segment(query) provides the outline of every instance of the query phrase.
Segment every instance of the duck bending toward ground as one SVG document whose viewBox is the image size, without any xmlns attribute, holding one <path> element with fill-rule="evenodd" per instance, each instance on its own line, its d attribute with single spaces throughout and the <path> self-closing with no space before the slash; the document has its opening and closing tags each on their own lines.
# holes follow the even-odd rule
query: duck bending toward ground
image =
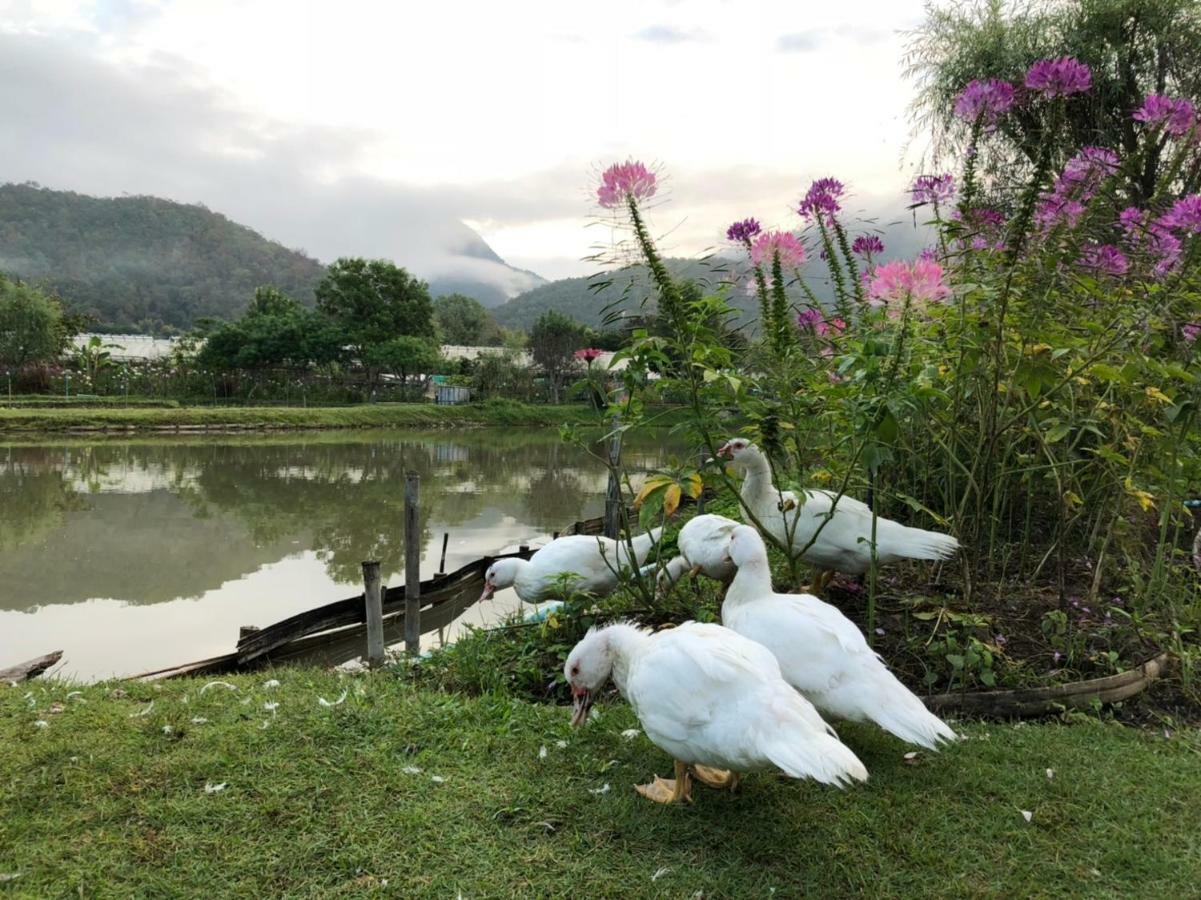
<svg viewBox="0 0 1201 900">
<path fill-rule="evenodd" d="M 658 575 L 658 585 L 661 592 L 674 584 L 686 573 L 693 575 L 702 574 L 726 584 L 735 572 L 734 567 L 728 558 L 727 547 L 732 530 L 740 524 L 726 517 L 713 514 L 703 514 L 694 517 L 685 524 L 678 535 L 678 546 L 680 554 L 671 560 Z"/>
<path fill-rule="evenodd" d="M 567 573 L 576 576 L 570 588 L 603 596 L 613 591 L 619 582 L 618 572 L 628 568 L 629 547 L 625 540 L 615 540 L 602 536 L 570 535 L 555 539 L 534 553 L 530 559 L 508 558 L 495 561 L 485 572 L 485 586 L 480 600 L 490 599 L 496 590 L 513 586 L 522 602 L 537 603 L 555 596 L 562 576 Z M 663 532 L 660 526 L 631 539 L 634 556 L 633 568 L 640 567 Z"/>
<path fill-rule="evenodd" d="M 818 577 L 815 586 L 819 591 L 835 572 L 857 575 L 867 572 L 871 566 L 872 511 L 864 502 L 826 490 L 806 489 L 798 495 L 789 491 L 781 494 L 774 485 L 767 457 L 744 437 L 728 440 L 719 450 L 717 456 L 728 461 L 745 475 L 740 494 L 743 504 L 774 539 L 800 553 L 802 559 L 829 574 Z M 905 526 L 893 520 L 876 517 L 876 554 L 878 563 L 882 565 L 906 559 L 943 560 L 952 557 L 961 546 L 956 538 L 936 532 Z"/>
<path fill-rule="evenodd" d="M 872 722 L 905 741 L 935 750 L 940 742 L 956 740 L 956 734 L 891 673 L 857 627 L 835 607 L 811 596 L 773 593 L 765 543 L 757 531 L 749 526 L 739 526 L 730 539 L 729 556 L 738 569 L 721 609 L 724 626 L 766 647 L 777 659 L 784 679 L 813 703 L 823 714 L 852 721 Z"/>
<path fill-rule="evenodd" d="M 564 671 L 574 696 L 573 726 L 585 721 L 594 694 L 611 677 L 633 708 L 649 740 L 675 759 L 675 779 L 656 778 L 651 784 L 636 786 L 640 794 L 663 804 L 691 800 L 690 765 L 701 780 L 714 786 L 736 787 L 739 773 L 775 766 L 793 778 L 812 778 L 824 784 L 839 786 L 868 778 L 864 765 L 836 737 L 811 704 L 782 680 L 779 667 L 770 651 L 722 626 L 690 622 L 656 633 L 624 623 L 591 630 L 569 655 Z"/>
</svg>

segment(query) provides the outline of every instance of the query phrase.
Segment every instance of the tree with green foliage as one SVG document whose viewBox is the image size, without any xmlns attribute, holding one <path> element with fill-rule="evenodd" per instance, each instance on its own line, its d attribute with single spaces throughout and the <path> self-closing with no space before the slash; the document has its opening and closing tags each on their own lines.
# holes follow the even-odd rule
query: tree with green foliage
<svg viewBox="0 0 1201 900">
<path fill-rule="evenodd" d="M 559 313 L 552 310 L 543 314 L 531 329 L 529 345 L 534 362 L 541 368 L 547 377 L 551 388 L 552 402 L 559 403 L 561 391 L 567 376 L 577 366 L 573 353 L 584 345 L 586 335 L 584 327 Z"/>
<path fill-rule="evenodd" d="M 486 308 L 476 300 L 463 294 L 454 293 L 442 296 L 435 300 L 433 306 L 435 322 L 441 341 L 446 344 L 472 346 L 499 346 L 502 342 L 502 331 Z"/>
<path fill-rule="evenodd" d="M 28 285 L 0 275 L 0 365 L 13 372 L 31 364 L 54 360 L 63 352 L 70 336 L 60 304 L 56 299 Z"/>
<path fill-rule="evenodd" d="M 323 314 L 307 310 L 291 297 L 272 287 L 260 287 L 243 315 L 234 322 L 217 324 L 209 333 L 197 361 L 202 365 L 221 370 L 262 370 L 281 367 L 299 369 L 334 361 L 341 355 L 341 331 Z"/>
<path fill-rule="evenodd" d="M 407 335 L 403 335 L 371 348 L 368 352 L 368 361 L 371 367 L 381 372 L 399 377 L 403 395 L 407 388 L 409 377 L 413 375 L 429 375 L 440 369 L 444 362 L 438 345 L 429 339 Z"/>
<path fill-rule="evenodd" d="M 1093 89 L 1062 106 L 1062 119 L 1056 126 L 1058 157 L 1048 161 L 1056 167 L 1079 146 L 1104 146 L 1134 160 L 1140 144 L 1140 131 L 1131 117 L 1150 93 L 1197 100 L 1201 95 L 1201 6 L 1194 0 L 1038 0 L 1010 5 L 997 0 L 977 0 L 969 3 L 927 7 L 926 22 L 911 35 L 907 52 L 907 74 L 917 82 L 918 92 L 911 112 L 916 126 L 933 132 L 934 163 L 950 165 L 979 143 L 978 173 L 1005 181 L 1034 167 L 1048 125 L 1037 104 L 1019 101 L 985 142 L 973 139 L 973 125 L 956 116 L 954 99 L 972 80 L 1001 79 L 1020 86 L 1029 67 L 1040 59 L 1072 56 L 1092 68 Z M 1124 173 L 1128 201 L 1141 205 L 1150 198 L 1167 162 L 1161 146 L 1141 155 L 1140 165 Z M 1199 173 L 1195 165 L 1182 173 L 1181 190 L 1196 190 Z"/>
</svg>

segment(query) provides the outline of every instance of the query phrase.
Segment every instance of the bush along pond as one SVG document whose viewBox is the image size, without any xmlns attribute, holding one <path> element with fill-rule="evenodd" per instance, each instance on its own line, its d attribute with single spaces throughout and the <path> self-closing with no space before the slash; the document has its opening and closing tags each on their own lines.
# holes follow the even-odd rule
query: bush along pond
<svg viewBox="0 0 1201 900">
<path fill-rule="evenodd" d="M 627 231 L 620 258 L 641 260 L 652 276 L 657 325 L 636 330 L 616 358 L 625 368 L 592 378 L 590 390 L 606 399 L 598 415 L 626 435 L 654 424 L 658 402 L 673 401 L 686 411 L 678 428 L 700 453 L 648 479 L 637 497 L 641 527 L 668 526 L 658 564 L 628 575 L 628 588 L 599 603 L 579 597 L 539 627 L 461 643 L 427 668 L 426 676 L 458 688 L 489 690 L 503 682 L 536 696 L 567 696 L 566 678 L 548 676 L 590 625 L 633 615 L 650 625 L 719 619 L 720 595 L 717 583 L 664 575 L 674 547 L 677 504 L 706 485 L 718 495 L 709 508 L 758 527 L 767 541 L 775 586 L 789 592 L 822 585 L 809 565 L 818 546 L 855 515 L 862 522 L 846 549 L 866 562 L 841 568 L 824 592 L 911 688 L 933 696 L 1033 688 L 1033 695 L 1008 694 L 1007 711 L 1048 711 L 1078 693 L 1086 702 L 1121 701 L 1171 664 L 1178 667 L 1170 702 L 1195 704 L 1196 630 L 1201 607 L 1190 555 L 1196 524 L 1187 505 L 1201 476 L 1197 431 L 1201 199 L 1196 155 L 1197 117 L 1188 101 L 1153 96 L 1127 115 L 1137 140 L 1125 150 L 1065 144 L 1064 116 L 1090 98 L 1090 69 L 1071 58 L 1035 64 L 1020 84 L 979 80 L 963 86 L 953 105 L 968 147 L 962 172 L 921 174 L 910 186 L 910 209 L 930 244 L 913 259 L 889 258 L 881 232 L 854 222 L 844 209 L 852 190 L 835 177 L 815 179 L 798 203 L 793 227 L 771 231 L 749 217 L 726 231 L 739 260 L 712 286 L 675 280 L 661 260 L 649 219 L 662 174 L 634 160 L 611 166 L 596 193 L 604 220 Z M 1041 141 L 1007 179 L 977 171 L 1010 116 L 1037 119 Z M 772 502 L 757 507 L 727 460 L 732 438 L 758 451 Z M 886 540 L 898 523 L 946 538 L 946 552 L 892 552 Z M 761 309 L 753 340 L 728 301 L 733 290 L 754 293 Z M 1094 690 L 1052 690 L 1052 686 L 1101 678 Z"/>
</svg>

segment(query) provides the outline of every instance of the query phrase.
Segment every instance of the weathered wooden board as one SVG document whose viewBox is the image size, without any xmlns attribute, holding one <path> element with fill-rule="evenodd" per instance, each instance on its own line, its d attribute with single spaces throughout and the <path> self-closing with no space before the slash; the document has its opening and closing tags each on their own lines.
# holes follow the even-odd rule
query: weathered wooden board
<svg viewBox="0 0 1201 900">
<path fill-rule="evenodd" d="M 63 655 L 63 651 L 59 650 L 4 669 L 0 669 L 0 683 L 19 683 L 36 677 L 57 663 Z"/>
</svg>

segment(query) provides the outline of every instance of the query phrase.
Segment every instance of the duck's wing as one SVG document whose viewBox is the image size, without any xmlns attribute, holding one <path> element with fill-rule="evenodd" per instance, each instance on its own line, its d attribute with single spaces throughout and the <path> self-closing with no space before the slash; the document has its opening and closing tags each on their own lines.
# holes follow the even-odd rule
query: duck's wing
<svg viewBox="0 0 1201 900">
<path fill-rule="evenodd" d="M 762 684 L 773 672 L 778 678 L 779 666 L 769 651 L 719 626 L 696 623 L 686 623 L 673 629 L 658 633 L 633 666 L 627 684 L 627 695 L 649 735 L 658 735 L 673 741 L 686 741 L 695 730 L 708 724 L 718 712 L 736 703 L 749 691 Z"/>
</svg>

